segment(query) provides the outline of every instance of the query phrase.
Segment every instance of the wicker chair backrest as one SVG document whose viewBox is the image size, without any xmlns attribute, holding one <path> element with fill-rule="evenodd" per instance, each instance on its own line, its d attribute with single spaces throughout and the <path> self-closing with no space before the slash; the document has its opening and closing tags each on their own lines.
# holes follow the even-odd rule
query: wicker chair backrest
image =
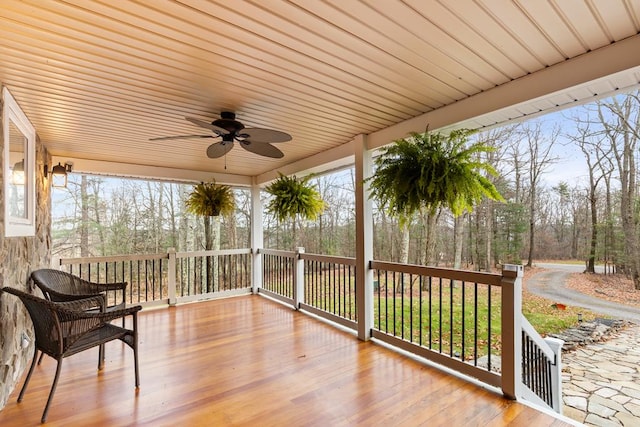
<svg viewBox="0 0 640 427">
<path fill-rule="evenodd" d="M 84 280 L 77 276 L 63 271 L 52 269 L 40 269 L 32 272 L 31 277 L 36 285 L 41 289 L 50 300 L 55 301 L 59 299 L 54 294 L 81 295 L 92 295 L 100 293 L 101 289 L 94 283 Z"/>
</svg>

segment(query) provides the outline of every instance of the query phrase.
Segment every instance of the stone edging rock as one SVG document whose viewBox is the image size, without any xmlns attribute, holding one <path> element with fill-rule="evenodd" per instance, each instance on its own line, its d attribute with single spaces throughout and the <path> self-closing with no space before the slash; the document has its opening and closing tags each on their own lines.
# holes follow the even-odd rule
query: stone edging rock
<svg viewBox="0 0 640 427">
<path fill-rule="evenodd" d="M 557 338 L 563 340 L 564 344 L 562 348 L 563 352 L 575 350 L 578 347 L 592 343 L 606 340 L 611 334 L 631 324 L 630 322 L 622 320 L 615 320 L 598 318 L 591 322 L 582 322 L 576 327 L 567 329 L 557 334 L 548 334 L 549 337 Z M 499 355 L 492 355 L 491 362 L 492 360 L 491 371 L 501 373 L 501 359 Z M 477 360 L 477 366 L 487 369 L 488 361 L 487 356 L 483 356 Z"/>
<path fill-rule="evenodd" d="M 617 331 L 630 324 L 629 322 L 622 320 L 615 320 L 598 318 L 591 322 L 582 322 L 577 327 L 571 328 L 556 334 L 550 334 L 547 336 L 555 338 L 561 339 L 565 342 L 561 350 L 566 351 L 575 350 L 577 347 L 600 341 L 606 340 L 609 335 Z"/>
</svg>

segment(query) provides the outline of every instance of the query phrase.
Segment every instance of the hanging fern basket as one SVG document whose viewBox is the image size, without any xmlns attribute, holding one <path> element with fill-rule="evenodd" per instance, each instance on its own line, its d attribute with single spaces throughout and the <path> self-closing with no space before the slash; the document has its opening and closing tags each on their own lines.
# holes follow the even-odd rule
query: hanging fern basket
<svg viewBox="0 0 640 427">
<path fill-rule="evenodd" d="M 279 178 L 264 189 L 273 196 L 267 206 L 267 210 L 273 214 L 281 222 L 290 219 L 294 219 L 298 216 L 311 221 L 316 220 L 324 210 L 325 204 L 316 188 L 309 183 L 312 175 L 302 178 L 297 178 L 295 175 L 290 177 L 280 174 Z"/>
<path fill-rule="evenodd" d="M 201 183 L 195 186 L 186 201 L 186 206 L 189 212 L 201 216 L 210 216 L 229 215 L 233 213 L 235 209 L 235 198 L 232 190 L 230 186 L 216 184 L 214 180 L 213 182 Z"/>
</svg>

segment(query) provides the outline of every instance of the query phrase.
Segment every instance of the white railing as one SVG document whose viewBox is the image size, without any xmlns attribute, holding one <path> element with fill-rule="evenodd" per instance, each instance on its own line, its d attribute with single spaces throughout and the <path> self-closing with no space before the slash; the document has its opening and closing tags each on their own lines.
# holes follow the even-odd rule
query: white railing
<svg viewBox="0 0 640 427">
<path fill-rule="evenodd" d="M 501 389 L 507 397 L 525 399 L 535 404 L 542 405 L 561 413 L 561 340 L 542 338 L 522 315 L 522 266 L 505 266 L 501 274 L 457 270 L 372 261 L 369 267 L 373 272 L 370 286 L 374 296 L 372 337 L 450 368 Z M 252 284 L 260 293 L 355 330 L 359 327 L 355 286 L 356 259 L 304 253 L 303 247 L 293 251 L 259 249 L 262 269 L 260 286 L 251 283 L 251 249 L 176 253 L 174 249 L 162 254 L 155 254 L 61 259 L 56 263 L 58 267 L 93 281 L 106 282 L 128 281 L 127 302 L 137 304 L 173 304 L 252 292 Z M 499 342 L 501 346 L 501 352 L 492 351 Z"/>
<path fill-rule="evenodd" d="M 561 350 L 564 342 L 556 338 L 542 338 L 524 316 L 522 322 L 522 350 L 520 354 L 522 359 L 522 388 L 520 392 L 521 398 L 541 406 L 548 406 L 558 413 L 562 414 Z"/>
<path fill-rule="evenodd" d="M 283 302 L 291 305 L 296 309 L 302 309 L 309 312 L 352 329 L 356 329 L 357 323 L 355 288 L 355 258 L 330 256 L 305 253 L 303 248 L 297 248 L 296 251 L 286 251 L 266 249 L 260 249 L 258 253 L 262 256 L 263 282 L 259 292 Z"/>
<path fill-rule="evenodd" d="M 170 248 L 166 253 L 75 258 L 63 258 L 54 261 L 54 266 L 89 280 L 99 282 L 128 282 L 126 298 L 128 304 L 140 304 L 144 306 L 180 303 L 250 292 L 251 288 L 250 278 L 251 272 L 250 249 L 219 250 L 190 252 L 178 252 Z"/>
<path fill-rule="evenodd" d="M 505 266 L 501 274 L 467 271 L 372 261 L 369 266 L 373 271 L 374 322 L 373 337 L 394 346 L 410 352 L 502 389 L 505 395 L 512 398 L 521 398 L 561 413 L 561 341 L 542 338 L 522 315 L 522 266 Z M 355 290 L 355 258 L 334 257 L 305 253 L 303 247 L 294 251 L 260 250 L 263 260 L 263 285 L 259 292 L 353 329 L 357 329 Z M 501 351 L 492 350 L 501 345 Z"/>
</svg>

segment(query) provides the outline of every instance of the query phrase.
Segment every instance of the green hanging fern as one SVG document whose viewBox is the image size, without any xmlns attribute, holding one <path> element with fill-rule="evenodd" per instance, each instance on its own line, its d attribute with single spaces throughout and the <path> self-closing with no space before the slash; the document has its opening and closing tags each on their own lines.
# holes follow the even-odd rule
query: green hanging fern
<svg viewBox="0 0 640 427">
<path fill-rule="evenodd" d="M 491 147 L 481 143 L 468 145 L 468 138 L 473 131 L 463 129 L 452 131 L 449 135 L 427 132 L 421 134 L 412 133 L 410 137 L 395 141 L 394 144 L 382 150 L 382 154 L 375 159 L 376 173 L 368 180 L 371 190 L 371 197 L 379 201 L 391 214 L 399 217 L 402 222 L 424 207 L 432 210 L 442 207 L 449 208 L 455 216 L 471 210 L 484 197 L 500 201 L 504 200 L 493 184 L 482 172 L 488 175 L 496 175 L 495 170 L 488 164 L 477 160 L 477 153 L 492 151 Z"/>
<path fill-rule="evenodd" d="M 267 210 L 276 216 L 279 221 L 282 222 L 288 219 L 295 219 L 298 215 L 305 219 L 313 221 L 322 213 L 325 207 L 325 203 L 322 199 L 320 194 L 313 186 L 308 183 L 312 176 L 311 175 L 299 179 L 295 176 L 288 177 L 280 173 L 280 177 L 264 189 L 273 196 L 267 206 Z"/>
<path fill-rule="evenodd" d="M 188 211 L 196 215 L 203 216 L 217 216 L 221 215 L 226 216 L 232 214 L 235 210 L 235 198 L 232 190 L 230 186 L 216 184 L 215 181 L 207 183 L 201 183 L 195 186 L 186 201 L 186 206 Z"/>
</svg>

